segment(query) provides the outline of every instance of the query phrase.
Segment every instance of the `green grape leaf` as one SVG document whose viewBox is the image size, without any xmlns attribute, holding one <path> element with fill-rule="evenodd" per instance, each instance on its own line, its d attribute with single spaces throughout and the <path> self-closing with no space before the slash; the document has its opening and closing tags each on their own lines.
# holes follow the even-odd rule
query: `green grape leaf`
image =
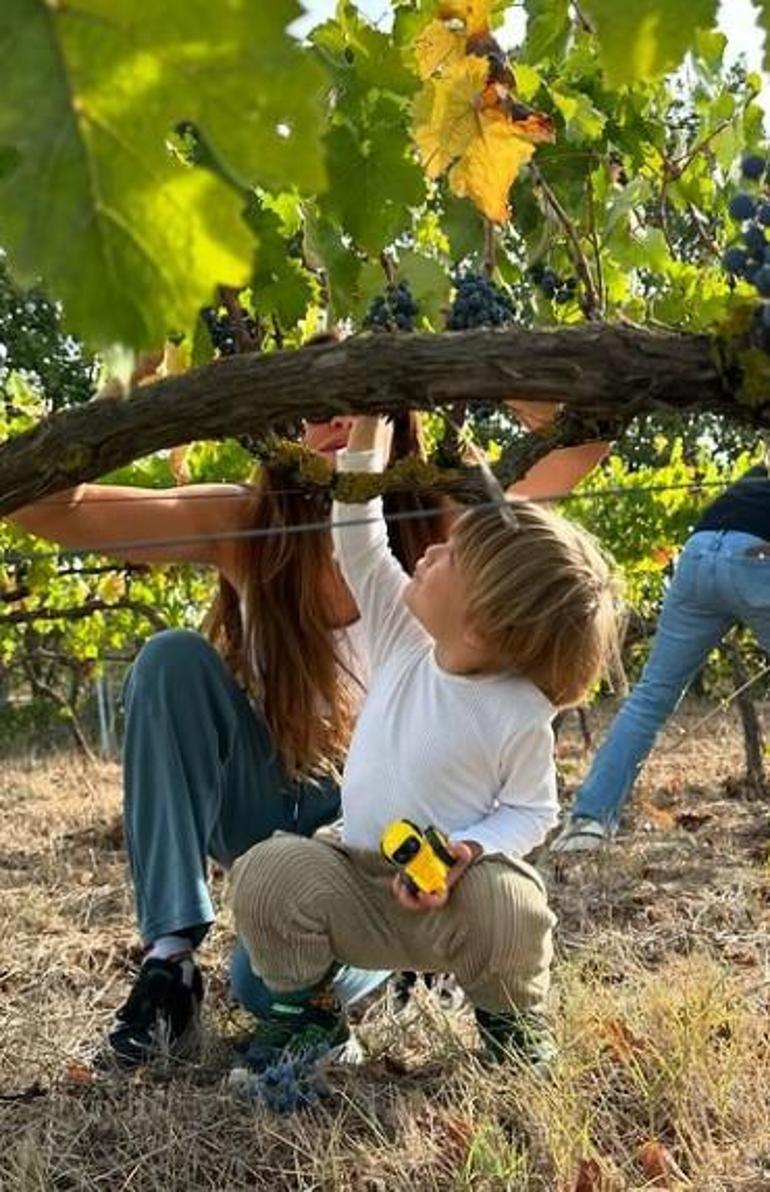
<svg viewBox="0 0 770 1192">
<path fill-rule="evenodd" d="M 443 313 L 449 302 L 451 283 L 446 270 L 438 260 L 407 250 L 399 254 L 398 276 L 408 281 L 413 295 L 420 309 L 421 316 L 427 320 L 432 329 L 443 329 Z"/>
<path fill-rule="evenodd" d="M 394 0 L 393 7 L 395 8 L 393 30 L 394 41 L 397 45 L 410 49 L 416 39 L 426 26 L 436 19 L 436 0 Z"/>
<path fill-rule="evenodd" d="M 10 174 L 17 169 L 20 164 L 22 159 L 19 150 L 13 146 L 0 146 L 0 180 Z"/>
<path fill-rule="evenodd" d="M 379 294 L 384 290 L 386 282 L 382 267 L 379 261 L 369 260 L 362 264 L 353 293 L 351 307 L 351 315 L 360 322 L 375 296 Z"/>
<path fill-rule="evenodd" d="M 754 6 L 758 11 L 757 16 L 757 22 L 759 26 L 765 33 L 764 55 L 763 64 L 765 70 L 770 70 L 770 0 L 753 0 Z"/>
<path fill-rule="evenodd" d="M 526 62 L 517 61 L 515 67 L 515 90 L 517 98 L 522 99 L 526 103 L 531 103 L 543 83 L 542 75 Z"/>
<path fill-rule="evenodd" d="M 632 4 L 624 4 L 614 0 L 585 0 L 583 10 L 596 29 L 600 46 L 600 54 L 608 82 L 615 87 L 655 78 L 676 68 L 692 45 L 698 28 L 711 28 L 716 22 L 718 0 L 638 0 Z"/>
<path fill-rule="evenodd" d="M 451 258 L 456 262 L 481 253 L 484 246 L 484 227 L 483 218 L 473 203 L 466 199 L 456 197 L 447 190 L 443 198 L 444 212 L 442 226 L 449 240 Z"/>
<path fill-rule="evenodd" d="M 331 20 L 315 28 L 310 35 L 310 40 L 319 53 L 323 63 L 332 73 L 335 85 L 349 92 L 363 93 L 375 88 L 406 96 L 412 95 L 419 87 L 419 79 L 406 65 L 405 56 L 396 42 L 388 34 L 376 29 L 362 18 L 351 4 L 342 8 L 336 20 Z"/>
<path fill-rule="evenodd" d="M 562 56 L 566 47 L 571 25 L 569 9 L 569 0 L 525 0 L 525 7 L 528 17 L 526 40 L 523 48 L 522 57 L 525 62 L 539 63 L 548 58 L 557 59 Z"/>
<path fill-rule="evenodd" d="M 552 87 L 551 92 L 554 103 L 564 119 L 566 139 L 570 142 L 579 142 L 594 141 L 601 137 L 606 123 L 606 116 L 593 105 L 585 94 L 578 92 L 567 92 Z"/>
<path fill-rule="evenodd" d="M 317 295 L 317 281 L 296 256 L 290 255 L 288 243 L 283 233 L 284 222 L 278 212 L 255 193 L 249 199 L 246 212 L 246 220 L 257 240 L 254 269 L 251 281 L 251 295 L 255 313 L 265 316 L 275 315 L 283 327 L 292 327 L 305 313 L 307 308 Z"/>
<path fill-rule="evenodd" d="M 209 331 L 200 316 L 196 320 L 193 333 L 190 360 L 190 366 L 194 368 L 201 367 L 211 362 L 214 358 L 215 352 Z"/>
<path fill-rule="evenodd" d="M 751 405 L 766 405 L 770 399 L 770 359 L 764 351 L 755 348 L 751 348 L 739 354 L 738 358 L 742 371 L 742 382 L 740 392 L 741 399 Z"/>
<path fill-rule="evenodd" d="M 6 0 L 0 8 L 0 43 L 6 62 L 0 94 L 0 143 L 22 155 L 14 170 L 0 179 L 0 235 L 21 277 L 43 275 L 54 294 L 64 301 L 70 325 L 98 345 L 118 340 L 140 348 L 160 341 L 169 327 L 190 327 L 196 310 L 217 283 L 241 284 L 246 280 L 249 238 L 238 217 L 243 199 L 206 171 L 185 167 L 169 153 L 166 142 L 178 121 L 192 121 L 236 175 L 248 182 L 310 190 L 323 186 L 324 172 L 320 139 L 324 74 L 310 54 L 285 32 L 285 26 L 302 11 L 296 0 L 236 0 L 222 7 L 200 0 L 169 0 L 161 5 L 139 5 L 130 0 L 81 0 L 74 4 L 39 5 L 30 0 Z"/>
<path fill-rule="evenodd" d="M 345 242 L 341 229 L 334 223 L 319 214 L 316 204 L 307 204 L 305 209 L 304 232 L 304 256 L 311 268 L 324 272 L 333 317 L 339 319 L 351 315 L 357 307 L 357 295 L 363 259 Z"/>
<path fill-rule="evenodd" d="M 419 205 L 425 195 L 425 179 L 422 171 L 413 159 L 403 106 L 395 99 L 383 94 L 373 100 L 366 120 L 355 124 L 345 121 L 331 128 L 326 138 L 329 189 L 320 199 L 321 212 L 337 221 L 357 246 L 375 256 L 411 225 L 411 207 Z"/>
</svg>

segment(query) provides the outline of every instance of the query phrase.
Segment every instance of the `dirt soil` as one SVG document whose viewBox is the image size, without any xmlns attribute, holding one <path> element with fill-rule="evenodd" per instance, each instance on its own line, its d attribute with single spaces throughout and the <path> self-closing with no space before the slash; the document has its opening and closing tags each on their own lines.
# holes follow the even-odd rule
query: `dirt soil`
<svg viewBox="0 0 770 1192">
<path fill-rule="evenodd" d="M 328 1072 L 329 1096 L 318 1110 L 280 1117 L 227 1091 L 227 1074 L 249 1018 L 228 1003 L 227 960 L 233 937 L 226 907 L 200 954 L 208 991 L 201 1054 L 190 1062 L 159 1065 L 131 1076 L 91 1069 L 93 1048 L 126 994 L 138 956 L 120 824 L 120 773 L 115 763 L 86 766 L 70 755 L 4 766 L 0 786 L 0 1190 L 352 1189 L 356 1192 L 497 1189 L 590 1192 L 653 1188 L 770 1191 L 770 802 L 758 800 L 741 784 L 742 743 L 735 715 L 692 701 L 674 718 L 638 785 L 634 806 L 616 843 L 595 857 L 554 862 L 539 857 L 560 920 L 552 1006 L 561 1051 L 549 1079 L 506 1068 L 488 1071 L 474 1058 L 475 1036 L 468 1008 L 448 1013 L 420 986 L 407 1014 L 397 1014 L 391 997 L 375 997 L 356 1017 L 368 1058 L 363 1067 Z M 558 746 L 566 802 L 588 763 L 576 718 L 567 718 Z M 594 738 L 600 741 L 610 708 L 591 713 Z M 213 886 L 223 904 L 224 875 L 214 872 Z"/>
</svg>

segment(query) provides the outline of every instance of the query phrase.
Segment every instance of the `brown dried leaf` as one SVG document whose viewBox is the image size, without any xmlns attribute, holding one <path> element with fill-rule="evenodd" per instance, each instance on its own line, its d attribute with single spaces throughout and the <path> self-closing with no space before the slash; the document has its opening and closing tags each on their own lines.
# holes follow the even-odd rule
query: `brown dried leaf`
<svg viewBox="0 0 770 1192">
<path fill-rule="evenodd" d="M 600 1032 L 606 1042 L 606 1049 L 612 1054 L 614 1058 L 624 1063 L 648 1051 L 649 1047 L 647 1042 L 635 1034 L 627 1024 L 621 1019 L 608 1019 L 599 1024 Z"/>
<path fill-rule="evenodd" d="M 617 1192 L 621 1185 L 615 1174 L 597 1159 L 584 1159 L 580 1160 L 573 1178 L 568 1184 L 562 1186 L 561 1192 Z"/>
<path fill-rule="evenodd" d="M 651 1139 L 642 1144 L 638 1154 L 640 1165 L 647 1180 L 659 1187 L 672 1187 L 672 1183 L 686 1180 L 685 1176 L 666 1147 L 657 1140 Z"/>
<path fill-rule="evenodd" d="M 93 1084 L 96 1079 L 96 1074 L 93 1068 L 89 1065 L 81 1061 L 75 1060 L 70 1060 L 65 1069 L 64 1078 L 65 1082 L 71 1085 L 86 1086 Z"/>
<path fill-rule="evenodd" d="M 657 828 L 665 831 L 669 831 L 675 829 L 677 825 L 677 820 L 674 814 L 649 802 L 643 802 L 640 809 L 642 816 Z"/>
</svg>

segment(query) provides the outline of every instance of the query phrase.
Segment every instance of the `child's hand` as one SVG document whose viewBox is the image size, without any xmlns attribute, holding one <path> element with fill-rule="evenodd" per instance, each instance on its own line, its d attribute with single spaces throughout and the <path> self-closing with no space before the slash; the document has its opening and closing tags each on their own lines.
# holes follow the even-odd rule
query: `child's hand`
<svg viewBox="0 0 770 1192">
<path fill-rule="evenodd" d="M 444 892 L 437 894 L 430 894 L 422 892 L 415 894 L 399 873 L 394 877 L 392 887 L 395 898 L 404 909 L 416 912 L 438 910 L 444 907 L 448 901 L 452 889 L 473 862 L 483 851 L 480 845 L 472 841 L 448 842 L 447 850 L 455 859 L 447 877 L 447 886 Z"/>
</svg>

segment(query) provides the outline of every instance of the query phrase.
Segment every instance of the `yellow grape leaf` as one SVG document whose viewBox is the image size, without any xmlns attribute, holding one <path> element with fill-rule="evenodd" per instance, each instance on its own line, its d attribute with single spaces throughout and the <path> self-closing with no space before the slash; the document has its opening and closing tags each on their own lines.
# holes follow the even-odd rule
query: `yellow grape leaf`
<svg viewBox="0 0 770 1192">
<path fill-rule="evenodd" d="M 452 64 L 441 76 L 427 80 L 415 101 L 413 135 L 424 167 L 429 177 L 436 178 L 451 166 L 448 183 L 457 197 L 468 197 L 489 220 L 501 223 L 508 219 L 508 192 L 519 171 L 532 158 L 535 142 L 553 140 L 553 123 L 548 116 L 534 111 L 517 99 L 506 82 L 490 80 L 490 67 L 487 57 L 466 57 Z"/>
<path fill-rule="evenodd" d="M 520 137 L 513 131 L 514 126 L 494 111 L 480 112 L 478 119 L 479 129 L 459 161 L 449 171 L 449 185 L 455 195 L 469 198 L 486 217 L 493 222 L 503 223 L 509 218 L 508 193 L 520 170 L 533 156 L 535 147 L 533 143 Z"/>
<path fill-rule="evenodd" d="M 445 21 L 459 20 L 463 22 L 467 36 L 489 31 L 491 25 L 490 12 L 493 0 L 442 0 L 438 7 L 438 16 L 440 20 Z"/>
<path fill-rule="evenodd" d="M 478 103 L 485 86 L 488 72 L 488 62 L 481 58 L 465 58 L 450 67 L 441 78 L 429 80 L 415 100 L 413 134 L 423 165 L 430 178 L 436 178 L 456 159 L 462 155 L 479 131 L 479 116 Z"/>
<path fill-rule="evenodd" d="M 454 31 L 441 21 L 432 21 L 414 43 L 414 52 L 418 73 L 422 79 L 427 79 L 437 71 L 447 68 L 464 57 L 466 36 L 463 32 Z"/>
<path fill-rule="evenodd" d="M 125 597 L 126 593 L 126 583 L 125 576 L 118 572 L 114 572 L 102 578 L 97 586 L 97 593 L 99 598 L 109 603 L 113 603 Z"/>
</svg>

